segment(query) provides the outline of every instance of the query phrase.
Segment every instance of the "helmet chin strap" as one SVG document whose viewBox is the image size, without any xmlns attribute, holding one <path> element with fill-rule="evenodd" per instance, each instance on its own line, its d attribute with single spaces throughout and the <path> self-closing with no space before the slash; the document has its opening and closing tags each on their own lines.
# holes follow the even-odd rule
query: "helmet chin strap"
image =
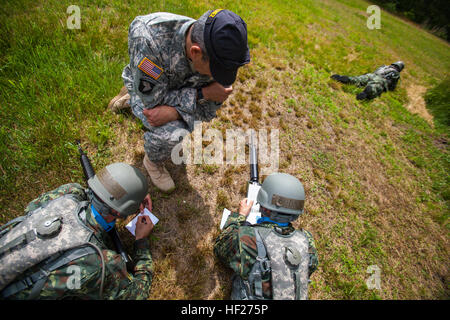
<svg viewBox="0 0 450 320">
<path fill-rule="evenodd" d="M 286 226 L 291 222 L 297 218 L 296 216 L 284 214 L 273 211 L 270 210 L 261 206 L 260 208 L 261 216 L 261 222 L 266 221 L 272 222 L 277 224 L 281 226 Z M 260 223 L 259 221 L 258 219 L 258 223 Z"/>
<path fill-rule="evenodd" d="M 109 216 L 114 216 L 112 217 L 118 218 L 119 216 L 115 213 L 113 211 L 110 207 L 100 200 L 91 189 L 89 189 L 88 196 L 90 201 L 92 205 L 95 209 L 103 218 L 107 218 Z"/>
</svg>

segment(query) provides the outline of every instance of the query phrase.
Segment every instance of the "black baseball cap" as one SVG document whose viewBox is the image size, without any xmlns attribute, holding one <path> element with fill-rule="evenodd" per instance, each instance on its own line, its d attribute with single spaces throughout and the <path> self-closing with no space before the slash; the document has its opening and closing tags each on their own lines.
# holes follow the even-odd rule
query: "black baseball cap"
<svg viewBox="0 0 450 320">
<path fill-rule="evenodd" d="M 250 55 L 247 40 L 247 29 L 246 24 L 240 16 L 228 10 L 220 9 L 207 12 L 209 15 L 205 22 L 204 37 L 205 46 L 209 57 L 211 74 L 215 80 L 224 86 L 230 86 L 235 81 L 238 68 L 250 62 Z"/>
</svg>

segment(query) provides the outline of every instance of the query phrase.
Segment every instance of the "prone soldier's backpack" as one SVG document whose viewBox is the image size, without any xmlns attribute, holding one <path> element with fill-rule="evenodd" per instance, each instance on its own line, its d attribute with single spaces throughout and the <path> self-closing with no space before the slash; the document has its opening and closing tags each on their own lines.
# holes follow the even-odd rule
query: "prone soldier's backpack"
<svg viewBox="0 0 450 320">
<path fill-rule="evenodd" d="M 376 69 L 374 73 L 382 77 L 388 81 L 388 89 L 390 90 L 394 90 L 400 77 L 400 73 L 391 65 L 388 66 L 384 65 Z"/>
<path fill-rule="evenodd" d="M 308 293 L 308 281 L 309 283 L 308 269 L 310 257 L 308 251 L 309 246 L 307 238 L 302 232 L 297 230 L 288 235 L 283 235 L 271 228 L 255 227 L 256 242 L 258 253 L 257 261 L 253 266 L 247 281 L 237 275 L 233 276 L 231 300 L 248 300 L 263 299 L 262 286 L 262 274 L 268 271 L 271 271 L 271 283 L 273 300 L 306 300 Z"/>
<path fill-rule="evenodd" d="M 0 297 L 5 298 L 31 287 L 30 299 L 37 298 L 50 272 L 88 254 L 98 254 L 103 259 L 100 249 L 89 241 L 93 231 L 82 222 L 85 207 L 89 203 L 77 201 L 72 195 L 66 195 L 49 202 L 46 206 L 37 209 L 24 216 L 15 219 L 2 227 L 3 231 L 0 234 Z M 19 277 L 37 264 L 41 264 L 40 270 L 23 278 Z M 7 232 L 6 226 L 16 224 Z M 100 293 L 102 292 L 103 278 Z M 101 267 L 104 268 L 104 262 Z M 101 274 L 104 275 L 104 269 Z"/>
</svg>

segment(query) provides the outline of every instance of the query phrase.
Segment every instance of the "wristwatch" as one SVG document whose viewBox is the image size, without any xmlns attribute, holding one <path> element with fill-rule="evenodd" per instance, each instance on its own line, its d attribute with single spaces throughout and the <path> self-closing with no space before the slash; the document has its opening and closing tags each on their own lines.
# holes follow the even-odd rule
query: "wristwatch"
<svg viewBox="0 0 450 320">
<path fill-rule="evenodd" d="M 198 87 L 200 88 L 197 88 L 197 102 L 201 104 L 205 103 L 208 100 L 204 99 L 204 97 L 202 91 L 202 87 Z"/>
</svg>

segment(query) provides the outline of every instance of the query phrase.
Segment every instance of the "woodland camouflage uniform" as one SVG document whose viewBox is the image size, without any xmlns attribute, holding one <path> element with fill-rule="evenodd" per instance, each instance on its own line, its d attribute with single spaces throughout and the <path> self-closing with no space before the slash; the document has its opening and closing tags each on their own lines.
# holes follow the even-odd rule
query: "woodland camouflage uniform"
<svg viewBox="0 0 450 320">
<path fill-rule="evenodd" d="M 391 91 L 395 89 L 400 78 L 400 73 L 403 67 L 403 62 L 397 62 L 388 66 L 384 65 L 379 67 L 372 73 L 368 73 L 363 75 L 357 76 L 347 76 L 333 75 L 332 78 L 343 83 L 347 84 L 351 84 L 355 85 L 359 87 L 365 87 L 364 91 L 357 95 L 357 99 L 361 100 L 364 99 L 373 99 L 379 96 L 384 92 Z M 400 69 L 396 64 L 402 63 L 402 67 Z"/>
<path fill-rule="evenodd" d="M 224 227 L 222 232 L 216 240 L 214 247 L 214 252 L 218 259 L 231 268 L 236 274 L 241 276 L 245 280 L 247 280 L 258 255 L 254 226 L 269 228 L 278 228 L 283 235 L 290 234 L 295 231 L 294 227 L 290 224 L 285 227 L 280 227 L 274 223 L 266 222 L 252 226 L 246 222 L 246 217 L 237 213 L 231 213 Z M 309 276 L 317 269 L 318 263 L 318 256 L 312 234 L 305 230 L 301 230 L 308 240 L 310 260 L 309 267 Z M 262 275 L 262 286 L 264 299 L 272 299 L 271 280 L 270 270 Z"/>
<path fill-rule="evenodd" d="M 86 225 L 94 231 L 89 241 L 101 249 L 105 265 L 105 278 L 102 299 L 148 299 L 152 278 L 152 260 L 149 249 L 148 239 L 140 239 L 134 243 L 134 261 L 136 262 L 133 276 L 127 272 L 126 265 L 119 254 L 113 250 L 113 244 L 109 236 L 93 217 L 89 206 L 86 212 Z M 102 260 L 98 254 L 90 254 L 73 261 L 51 272 L 40 293 L 38 299 L 60 299 L 67 298 L 90 299 L 99 299 L 99 289 L 101 281 Z M 62 196 L 70 194 L 80 201 L 87 201 L 87 196 L 83 188 L 79 184 L 71 183 L 59 187 L 42 195 L 30 202 L 25 211 L 25 215 Z M 81 277 L 79 289 L 68 289 L 67 282 L 69 276 L 74 273 L 68 269 L 75 265 L 80 267 Z M 30 288 L 8 297 L 8 299 L 27 299 L 30 294 Z M 37 271 L 45 261 L 30 269 L 16 281 L 24 278 L 28 275 Z"/>
</svg>

